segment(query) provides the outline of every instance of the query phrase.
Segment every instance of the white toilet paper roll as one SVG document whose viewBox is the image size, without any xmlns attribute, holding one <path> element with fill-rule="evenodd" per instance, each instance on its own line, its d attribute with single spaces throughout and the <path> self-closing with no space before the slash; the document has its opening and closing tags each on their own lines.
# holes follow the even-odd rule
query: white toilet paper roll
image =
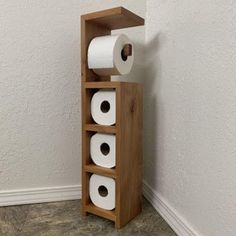
<svg viewBox="0 0 236 236">
<path fill-rule="evenodd" d="M 116 163 L 116 157 L 115 159 L 116 151 L 116 140 L 115 135 L 111 134 L 107 134 L 97 133 L 91 137 L 90 142 L 90 151 L 91 157 L 93 161 L 95 164 L 103 167 L 110 168 L 115 167 Z"/>
<path fill-rule="evenodd" d="M 94 94 L 91 101 L 91 113 L 92 117 L 96 123 L 103 125 L 112 125 L 116 123 L 116 95 L 115 90 L 100 90 Z"/>
<path fill-rule="evenodd" d="M 107 210 L 111 210 L 115 208 L 115 180 L 111 178 L 94 174 L 93 174 L 90 179 L 89 186 L 89 190 L 90 198 L 94 205 L 96 205 L 96 206 Z"/>
<path fill-rule="evenodd" d="M 132 49 L 132 55 L 125 57 L 122 56 L 122 51 L 125 44 L 132 44 L 126 35 L 122 34 L 118 35 L 112 35 L 97 37 L 93 39 L 90 43 L 88 50 L 88 67 L 93 70 L 96 74 L 103 76 L 110 75 L 121 75 L 128 74 L 132 67 L 134 58 L 134 54 Z"/>
</svg>

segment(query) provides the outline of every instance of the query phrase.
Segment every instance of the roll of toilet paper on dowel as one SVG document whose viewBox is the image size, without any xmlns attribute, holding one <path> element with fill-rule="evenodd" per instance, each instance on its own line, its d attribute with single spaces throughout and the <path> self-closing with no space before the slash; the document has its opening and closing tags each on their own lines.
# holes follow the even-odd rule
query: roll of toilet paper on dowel
<svg viewBox="0 0 236 236">
<path fill-rule="evenodd" d="M 96 206 L 107 210 L 111 210 L 115 208 L 115 180 L 111 178 L 99 175 L 94 174 L 90 177 L 89 186 L 89 190 L 90 198 L 94 205 L 96 205 Z"/>
<path fill-rule="evenodd" d="M 100 90 L 94 94 L 91 101 L 91 113 L 92 117 L 97 124 L 104 125 L 112 125 L 116 123 L 116 95 L 115 90 Z"/>
<path fill-rule="evenodd" d="M 133 47 L 132 48 L 132 54 L 126 57 L 122 56 L 122 50 L 126 44 L 132 44 L 126 35 L 122 34 L 118 35 L 112 35 L 97 37 L 93 39 L 90 43 L 88 50 L 88 67 L 93 70 L 96 74 L 103 76 L 110 75 L 121 75 L 128 74 L 132 67 L 134 58 Z"/>
<path fill-rule="evenodd" d="M 108 134 L 96 133 L 91 137 L 90 142 L 90 150 L 91 158 L 95 164 L 104 167 L 108 168 L 112 168 L 115 167 L 116 163 L 116 157 L 115 159 L 116 151 L 116 139 L 114 134 Z"/>
</svg>

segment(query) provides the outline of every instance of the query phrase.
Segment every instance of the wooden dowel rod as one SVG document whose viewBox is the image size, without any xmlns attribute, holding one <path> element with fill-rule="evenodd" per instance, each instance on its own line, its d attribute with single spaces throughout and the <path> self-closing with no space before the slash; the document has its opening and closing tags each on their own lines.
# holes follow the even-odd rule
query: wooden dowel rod
<svg viewBox="0 0 236 236">
<path fill-rule="evenodd" d="M 130 44 L 125 44 L 122 51 L 122 55 L 123 57 L 127 57 L 132 55 L 132 45 Z"/>
</svg>

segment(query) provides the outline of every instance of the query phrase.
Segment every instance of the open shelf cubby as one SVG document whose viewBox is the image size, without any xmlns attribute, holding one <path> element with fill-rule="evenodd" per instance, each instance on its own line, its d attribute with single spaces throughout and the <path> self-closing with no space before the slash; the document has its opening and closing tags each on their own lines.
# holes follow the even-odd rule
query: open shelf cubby
<svg viewBox="0 0 236 236">
<path fill-rule="evenodd" d="M 144 19 L 122 7 L 118 7 L 102 11 L 87 14 L 81 16 L 81 83 L 82 105 L 82 212 L 85 216 L 89 213 L 97 215 L 105 218 L 114 221 L 117 228 L 121 228 L 140 213 L 142 204 L 142 138 L 143 116 L 143 92 L 142 85 L 137 83 L 119 82 L 112 82 L 110 76 L 100 77 L 87 67 L 87 51 L 90 41 L 95 37 L 107 35 L 111 35 L 111 30 L 124 28 L 144 25 Z M 116 124 L 109 126 L 96 124 L 92 118 L 90 108 L 92 95 L 100 89 L 114 89 L 116 93 Z M 90 152 L 90 137 L 96 133 L 116 134 L 116 166 L 110 169 L 98 166 L 91 161 Z M 110 211 L 95 206 L 91 201 L 89 194 L 89 179 L 92 174 L 97 174 L 115 179 L 116 190 L 115 191 L 115 209 Z"/>
<path fill-rule="evenodd" d="M 87 212 L 97 215 L 110 220 L 115 221 L 116 221 L 116 212 L 115 210 L 109 211 L 111 210 L 106 210 L 95 206 L 94 204 L 90 202 L 90 203 L 87 204 L 86 207 Z"/>
</svg>

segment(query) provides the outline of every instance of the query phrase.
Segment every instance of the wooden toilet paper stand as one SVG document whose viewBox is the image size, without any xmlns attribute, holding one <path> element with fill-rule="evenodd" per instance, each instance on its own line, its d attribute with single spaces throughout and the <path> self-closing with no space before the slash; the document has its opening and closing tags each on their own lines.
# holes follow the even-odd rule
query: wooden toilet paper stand
<svg viewBox="0 0 236 236">
<path fill-rule="evenodd" d="M 81 16 L 81 76 L 82 112 L 82 214 L 91 213 L 105 218 L 114 221 L 116 228 L 121 228 L 141 212 L 142 200 L 142 145 L 143 109 L 143 96 L 142 85 L 137 83 L 121 82 L 111 82 L 110 76 L 98 76 L 93 71 L 88 68 L 87 59 L 87 52 L 90 41 L 95 37 L 107 35 L 111 35 L 111 30 L 144 25 L 144 19 L 122 7 L 118 7 Z M 114 89 L 116 92 L 116 124 L 111 126 L 105 126 L 96 124 L 91 117 L 90 104 L 92 95 L 100 89 Z M 111 169 L 98 166 L 93 163 L 90 156 L 90 137 L 97 132 L 115 134 L 116 136 L 116 167 Z M 92 173 L 113 178 L 116 184 L 116 196 L 115 209 L 111 211 L 96 207 L 91 201 L 89 195 L 89 180 Z M 124 57 L 132 54 L 132 45 L 126 44 L 123 50 Z"/>
</svg>

